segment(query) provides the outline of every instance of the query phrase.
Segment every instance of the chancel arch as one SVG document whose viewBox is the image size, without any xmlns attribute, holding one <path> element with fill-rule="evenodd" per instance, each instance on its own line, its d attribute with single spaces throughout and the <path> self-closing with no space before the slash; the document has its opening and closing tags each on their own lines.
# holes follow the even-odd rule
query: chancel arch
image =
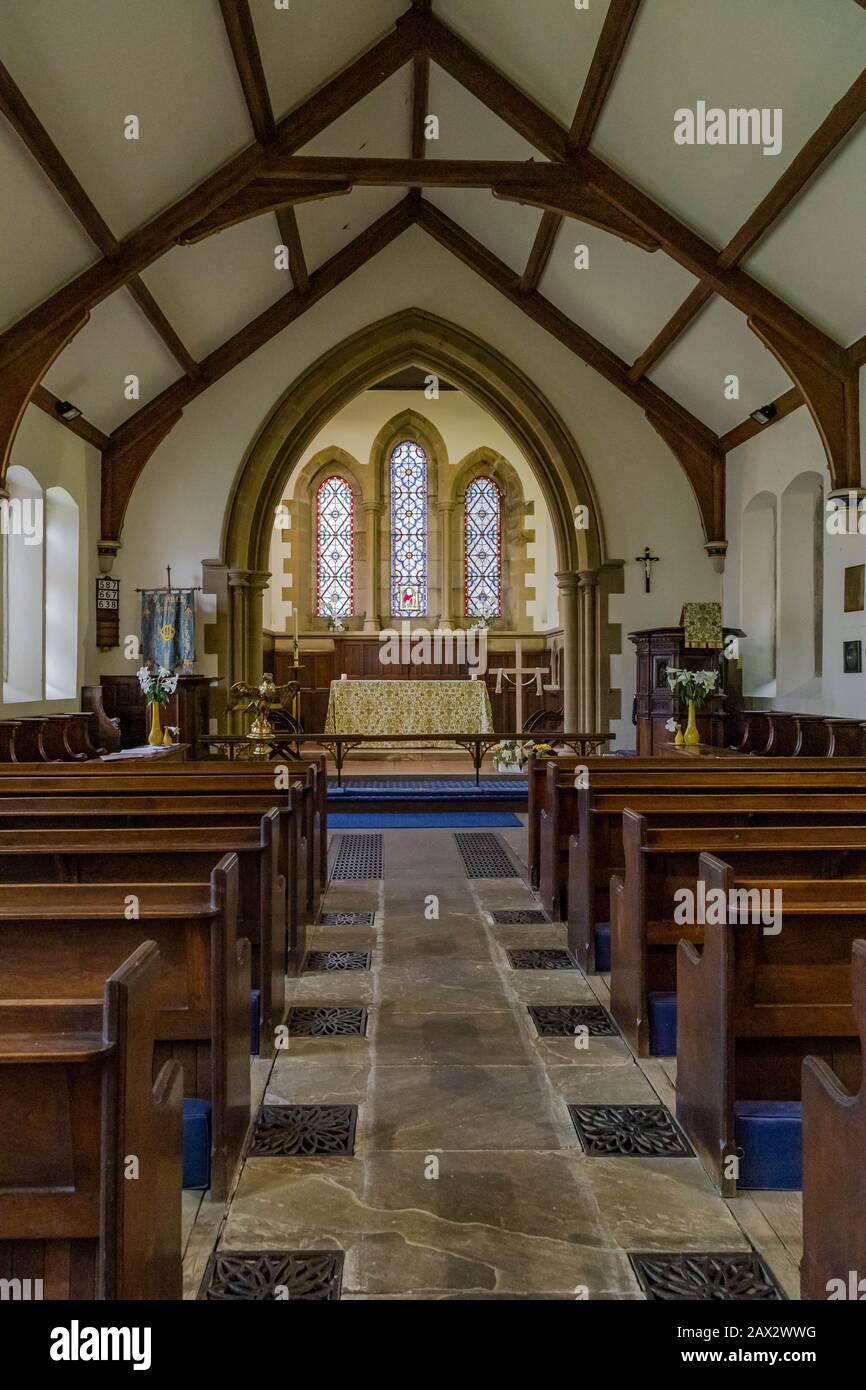
<svg viewBox="0 0 866 1390">
<path fill-rule="evenodd" d="M 587 710 L 597 708 L 598 682 L 599 584 L 587 580 L 598 575 L 605 561 L 602 525 L 590 478 L 576 444 L 553 406 L 521 371 L 475 336 L 441 318 L 419 310 L 408 310 L 366 327 L 329 352 L 293 382 L 274 407 L 249 448 L 237 474 L 225 516 L 222 547 L 225 568 L 236 577 L 226 607 L 223 645 L 230 680 L 248 677 L 261 668 L 261 595 L 267 585 L 274 518 L 288 480 L 303 454 L 330 419 L 358 394 L 402 367 L 420 367 L 449 381 L 483 407 L 506 431 L 536 477 L 549 512 L 553 534 L 553 560 L 560 579 L 560 621 L 573 632 L 564 680 L 567 712 L 576 723 L 580 690 Z M 390 420 L 377 441 L 381 459 L 411 422 Z M 428 497 L 438 497 L 439 448 L 427 422 L 426 442 L 434 468 Z M 389 499 L 381 490 L 370 496 L 369 483 L 364 502 L 383 528 Z M 592 633 L 578 658 L 582 614 L 584 631 Z M 383 564 L 377 593 L 382 595 Z"/>
</svg>

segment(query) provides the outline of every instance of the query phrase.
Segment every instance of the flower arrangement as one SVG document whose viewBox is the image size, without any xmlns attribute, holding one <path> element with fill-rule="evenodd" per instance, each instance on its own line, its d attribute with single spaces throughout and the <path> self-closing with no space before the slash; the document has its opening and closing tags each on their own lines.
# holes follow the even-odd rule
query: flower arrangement
<svg viewBox="0 0 866 1390">
<path fill-rule="evenodd" d="M 688 719 L 684 735 L 677 734 L 677 742 L 682 736 L 682 742 L 687 745 L 696 745 L 700 743 L 700 734 L 695 716 L 696 709 L 702 706 L 715 688 L 718 680 L 719 671 L 701 670 L 689 670 L 682 668 L 669 667 L 666 674 L 670 690 L 688 702 Z M 665 726 L 670 730 L 672 720 Z"/>
<path fill-rule="evenodd" d="M 469 630 L 486 630 L 490 628 L 495 620 L 496 615 L 491 611 L 489 602 L 482 600 L 479 606 L 479 612 L 473 616 L 473 619 L 469 626 Z"/>
<path fill-rule="evenodd" d="M 551 744 L 543 742 L 526 744 L 524 752 L 531 754 L 538 758 L 551 758 L 557 756 L 555 748 Z"/>
<path fill-rule="evenodd" d="M 164 667 L 154 668 L 144 665 L 138 670 L 137 675 L 142 692 L 148 705 L 156 704 L 161 705 L 166 704 L 176 690 L 178 679 L 177 675 Z"/>
<path fill-rule="evenodd" d="M 684 741 L 682 732 L 681 723 L 673 718 L 671 718 L 666 721 L 664 728 L 669 732 L 674 733 L 676 737 L 674 741 L 677 745 L 681 745 Z"/>
<path fill-rule="evenodd" d="M 159 711 L 161 706 L 167 703 L 177 688 L 178 676 L 165 667 L 153 667 L 144 665 L 136 672 L 146 703 L 151 708 L 151 725 L 148 741 L 151 746 L 161 745 L 164 741 L 164 734 L 160 724 Z"/>
<path fill-rule="evenodd" d="M 681 668 L 668 667 L 666 672 L 669 687 L 673 693 L 679 693 L 681 697 L 693 702 L 699 707 L 703 705 L 707 698 L 714 691 L 718 678 L 718 672 L 705 670 L 688 670 Z"/>
<path fill-rule="evenodd" d="M 331 599 L 326 606 L 327 623 L 329 631 L 336 632 L 342 632 L 346 630 L 343 615 L 339 613 L 336 600 Z"/>
<path fill-rule="evenodd" d="M 504 740 L 493 746 L 492 751 L 497 769 L 509 771 L 522 768 L 524 759 L 524 748 L 515 740 Z"/>
</svg>

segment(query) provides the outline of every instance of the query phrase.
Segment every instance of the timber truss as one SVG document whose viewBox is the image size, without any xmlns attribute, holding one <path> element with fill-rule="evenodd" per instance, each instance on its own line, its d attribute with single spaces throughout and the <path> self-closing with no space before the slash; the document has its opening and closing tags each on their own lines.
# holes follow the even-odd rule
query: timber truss
<svg viewBox="0 0 866 1390">
<path fill-rule="evenodd" d="M 176 381 L 106 436 L 82 418 L 68 424 L 102 453 L 102 546 L 116 550 L 131 492 L 147 461 L 193 399 L 293 322 L 412 225 L 419 226 L 531 319 L 640 406 L 680 462 L 693 488 L 709 549 L 724 547 L 725 454 L 763 428 L 750 418 L 720 437 L 646 375 L 716 295 L 735 307 L 795 384 L 775 404 L 777 421 L 805 403 L 823 440 L 833 490 L 846 491 L 860 487 L 858 373 L 866 358 L 866 336 L 846 348 L 743 270 L 740 264 L 866 115 L 866 72 L 855 81 L 729 243 L 720 251 L 591 152 L 591 140 L 642 0 L 612 0 L 570 129 L 561 125 L 433 14 L 431 0 L 414 0 L 388 35 L 279 121 L 273 114 L 248 0 L 219 0 L 256 141 L 161 214 L 121 241 L 115 238 L 6 70 L 0 64 L 0 108 L 103 256 L 0 335 L 0 482 L 22 414 L 31 401 L 55 416 L 56 399 L 41 384 L 44 375 L 101 301 L 125 286 L 182 368 Z M 590 223 L 644 250 L 669 256 L 696 277 L 699 283 L 634 363 L 626 362 L 540 294 L 538 288 L 564 218 Z M 175 244 L 190 244 L 253 217 L 275 213 L 288 254 L 294 288 L 203 359 L 194 360 L 139 276 Z M 524 162 L 424 159 L 429 62 L 435 62 L 537 149 L 543 159 Z M 319 158 L 299 156 L 297 151 L 406 64 L 413 64 L 412 155 L 409 159 Z M 545 210 L 527 264 L 519 275 L 423 196 L 424 186 L 487 188 L 496 197 Z M 311 274 L 307 268 L 294 209 L 299 202 L 342 196 L 358 184 L 405 186 L 406 197 Z"/>
</svg>

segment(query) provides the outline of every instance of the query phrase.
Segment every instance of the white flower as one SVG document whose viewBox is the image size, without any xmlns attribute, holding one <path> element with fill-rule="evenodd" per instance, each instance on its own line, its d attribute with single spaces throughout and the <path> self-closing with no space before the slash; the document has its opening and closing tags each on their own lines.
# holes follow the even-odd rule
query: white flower
<svg viewBox="0 0 866 1390">
<path fill-rule="evenodd" d="M 675 719 L 671 718 L 665 723 L 665 729 L 669 732 L 676 732 L 679 727 L 678 723 Z"/>
<path fill-rule="evenodd" d="M 176 689 L 178 681 L 178 676 L 167 672 L 161 682 L 166 692 L 170 695 L 174 693 Z"/>
<path fill-rule="evenodd" d="M 146 666 L 142 666 L 137 672 L 137 676 L 142 692 L 146 694 L 150 688 L 151 678 L 151 674 L 149 670 Z"/>
</svg>

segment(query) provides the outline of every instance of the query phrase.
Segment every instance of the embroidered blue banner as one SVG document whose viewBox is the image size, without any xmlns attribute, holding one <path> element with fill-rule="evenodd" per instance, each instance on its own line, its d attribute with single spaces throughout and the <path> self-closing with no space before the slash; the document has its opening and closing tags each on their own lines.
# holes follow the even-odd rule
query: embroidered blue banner
<svg viewBox="0 0 866 1390">
<path fill-rule="evenodd" d="M 195 663 L 194 640 L 194 590 L 146 591 L 142 593 L 141 643 L 143 660 L 183 675 L 190 673 Z"/>
</svg>

